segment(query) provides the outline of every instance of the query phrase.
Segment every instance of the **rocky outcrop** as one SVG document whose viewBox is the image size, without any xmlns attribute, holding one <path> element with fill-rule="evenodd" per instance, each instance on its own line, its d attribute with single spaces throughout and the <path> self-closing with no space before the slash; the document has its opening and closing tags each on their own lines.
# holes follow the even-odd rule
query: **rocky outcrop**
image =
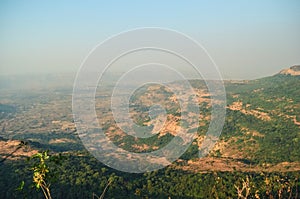
<svg viewBox="0 0 300 199">
<path fill-rule="evenodd" d="M 296 76 L 300 75 L 300 65 L 296 65 L 292 66 L 290 68 L 281 70 L 279 73 L 279 74 L 286 75 Z"/>
</svg>

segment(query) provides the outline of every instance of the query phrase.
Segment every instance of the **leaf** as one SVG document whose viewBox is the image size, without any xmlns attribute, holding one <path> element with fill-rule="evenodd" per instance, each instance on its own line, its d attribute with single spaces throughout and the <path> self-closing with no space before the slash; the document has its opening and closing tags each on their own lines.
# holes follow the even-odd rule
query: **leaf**
<svg viewBox="0 0 300 199">
<path fill-rule="evenodd" d="M 22 181 L 19 186 L 18 186 L 16 190 L 20 191 L 23 190 L 25 182 L 23 181 Z"/>
</svg>

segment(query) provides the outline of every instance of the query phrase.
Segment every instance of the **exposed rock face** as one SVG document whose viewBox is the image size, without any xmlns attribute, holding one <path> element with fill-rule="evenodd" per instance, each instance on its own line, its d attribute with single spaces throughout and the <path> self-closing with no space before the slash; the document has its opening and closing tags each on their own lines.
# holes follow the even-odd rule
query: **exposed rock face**
<svg viewBox="0 0 300 199">
<path fill-rule="evenodd" d="M 289 68 L 295 71 L 300 71 L 300 65 L 295 65 L 291 67 Z"/>
<path fill-rule="evenodd" d="M 300 65 L 294 65 L 287 69 L 283 69 L 283 70 L 279 72 L 279 74 L 288 75 L 296 76 L 300 75 Z"/>
<path fill-rule="evenodd" d="M 8 140 L 2 139 L 4 140 L 0 140 L 0 163 L 3 162 L 8 159 L 11 160 L 15 160 L 19 159 L 23 157 L 29 157 L 38 152 L 38 150 L 33 149 L 23 141 L 17 140 Z"/>
</svg>

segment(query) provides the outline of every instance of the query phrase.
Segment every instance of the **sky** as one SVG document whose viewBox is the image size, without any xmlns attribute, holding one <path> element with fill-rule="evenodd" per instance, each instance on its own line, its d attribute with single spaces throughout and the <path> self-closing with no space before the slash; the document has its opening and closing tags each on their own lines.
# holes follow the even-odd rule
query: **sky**
<svg viewBox="0 0 300 199">
<path fill-rule="evenodd" d="M 183 33 L 195 39 L 206 49 L 219 68 L 224 79 L 253 79 L 274 74 L 284 68 L 300 63 L 300 0 L 254 0 L 250 1 L 242 0 L 181 1 L 171 0 L 160 1 L 156 0 L 104 1 L 77 1 L 57 0 L 47 1 L 29 0 L 25 1 L 11 0 L 0 0 L 0 74 L 24 74 L 76 72 L 87 55 L 96 45 L 115 34 L 136 28 L 147 27 L 158 27 L 172 29 Z"/>
</svg>

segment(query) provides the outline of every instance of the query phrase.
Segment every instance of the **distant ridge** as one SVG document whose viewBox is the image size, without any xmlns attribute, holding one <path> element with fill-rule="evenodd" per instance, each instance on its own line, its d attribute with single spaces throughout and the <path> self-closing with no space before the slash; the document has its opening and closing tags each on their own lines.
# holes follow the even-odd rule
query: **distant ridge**
<svg viewBox="0 0 300 199">
<path fill-rule="evenodd" d="M 300 75 L 300 65 L 296 65 L 292 66 L 290 68 L 284 69 L 279 72 L 279 74 L 285 75 L 298 76 Z"/>
</svg>

